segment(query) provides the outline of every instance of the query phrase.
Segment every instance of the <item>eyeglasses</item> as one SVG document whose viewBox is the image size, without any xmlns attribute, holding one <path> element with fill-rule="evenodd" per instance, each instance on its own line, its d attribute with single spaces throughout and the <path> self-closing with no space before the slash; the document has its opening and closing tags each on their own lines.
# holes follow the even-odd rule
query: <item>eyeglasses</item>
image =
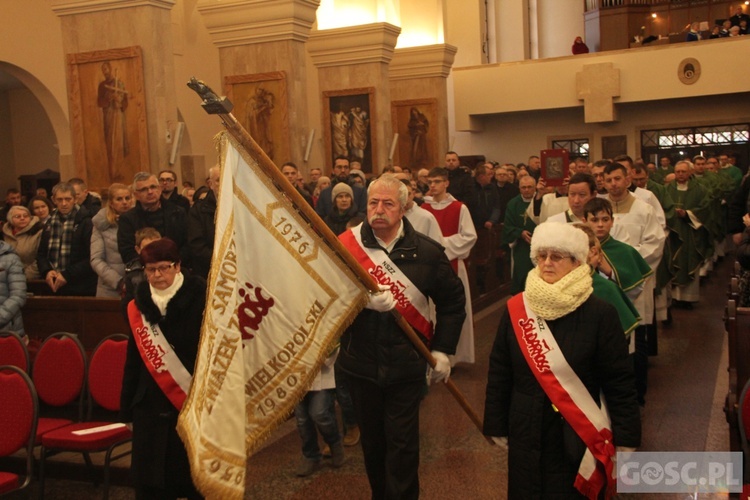
<svg viewBox="0 0 750 500">
<path fill-rule="evenodd" d="M 536 260 L 539 264 L 543 263 L 549 258 L 550 261 L 555 264 L 560 262 L 566 258 L 573 258 L 571 256 L 555 252 L 549 252 L 541 251 L 537 253 Z"/>
<path fill-rule="evenodd" d="M 150 191 L 158 190 L 160 186 L 156 185 L 148 185 L 150 186 L 146 186 L 136 189 L 135 191 L 139 193 L 144 193 Z"/>
<path fill-rule="evenodd" d="M 145 267 L 144 270 L 147 275 L 151 276 L 155 275 L 157 271 L 162 275 L 166 273 L 167 271 L 175 266 L 174 261 L 171 264 L 154 267 Z"/>
<path fill-rule="evenodd" d="M 158 178 L 159 182 L 175 182 L 175 180 L 171 178 Z"/>
</svg>

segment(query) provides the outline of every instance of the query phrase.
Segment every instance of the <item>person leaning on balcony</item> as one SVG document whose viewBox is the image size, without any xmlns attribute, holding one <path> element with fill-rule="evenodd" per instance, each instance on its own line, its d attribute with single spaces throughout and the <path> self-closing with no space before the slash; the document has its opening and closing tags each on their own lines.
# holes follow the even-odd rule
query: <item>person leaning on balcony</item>
<svg viewBox="0 0 750 500">
<path fill-rule="evenodd" d="M 589 53 L 589 49 L 587 45 L 583 41 L 580 36 L 575 38 L 574 43 L 572 46 L 572 54 L 576 55 L 581 54 Z"/>
</svg>

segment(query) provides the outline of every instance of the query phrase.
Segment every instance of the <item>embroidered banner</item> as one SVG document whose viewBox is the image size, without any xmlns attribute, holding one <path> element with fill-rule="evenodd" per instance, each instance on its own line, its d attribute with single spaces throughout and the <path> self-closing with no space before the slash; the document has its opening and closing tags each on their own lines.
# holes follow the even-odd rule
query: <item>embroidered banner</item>
<svg viewBox="0 0 750 500">
<path fill-rule="evenodd" d="M 366 303 L 365 290 L 354 275 L 323 241 L 250 155 L 225 133 L 222 139 L 221 189 L 217 206 L 215 242 L 209 282 L 207 303 L 193 384 L 179 419 L 178 430 L 186 446 L 195 483 L 206 497 L 240 499 L 244 497 L 246 460 L 290 413 L 306 391 L 335 342 Z"/>
</svg>

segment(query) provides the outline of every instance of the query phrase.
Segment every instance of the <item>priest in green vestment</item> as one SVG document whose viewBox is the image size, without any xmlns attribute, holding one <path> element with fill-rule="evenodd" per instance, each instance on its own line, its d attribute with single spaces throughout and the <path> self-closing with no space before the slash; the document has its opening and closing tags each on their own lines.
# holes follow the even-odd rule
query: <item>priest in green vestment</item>
<svg viewBox="0 0 750 500">
<path fill-rule="evenodd" d="M 516 294 L 524 291 L 526 278 L 533 265 L 530 256 L 530 247 L 531 237 L 536 225 L 527 214 L 526 210 L 534 197 L 536 189 L 536 182 L 532 176 L 526 176 L 519 180 L 519 188 L 520 194 L 511 200 L 506 208 L 501 239 L 501 244 L 511 248 L 511 283 L 510 294 Z"/>
<path fill-rule="evenodd" d="M 680 243 L 673 256 L 676 273 L 673 283 L 673 300 L 691 303 L 699 301 L 699 286 L 698 271 L 709 254 L 708 250 L 711 244 L 709 233 L 703 223 L 710 216 L 710 199 L 700 182 L 690 178 L 691 172 L 690 163 L 686 161 L 680 161 L 675 166 L 675 182 L 666 187 L 675 202 L 675 209 L 677 216 L 673 223 L 673 229 L 680 236 Z"/>
</svg>

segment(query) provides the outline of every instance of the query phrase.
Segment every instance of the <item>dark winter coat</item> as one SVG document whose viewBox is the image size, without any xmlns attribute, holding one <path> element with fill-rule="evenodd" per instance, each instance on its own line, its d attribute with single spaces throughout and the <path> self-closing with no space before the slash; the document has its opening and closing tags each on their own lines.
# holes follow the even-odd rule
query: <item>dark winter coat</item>
<svg viewBox="0 0 750 500">
<path fill-rule="evenodd" d="M 210 267 L 214 244 L 215 228 L 216 198 L 213 191 L 209 191 L 206 197 L 202 200 L 196 202 L 190 210 L 188 218 L 188 243 L 191 256 L 192 272 L 206 279 L 207 280 Z"/>
<path fill-rule="evenodd" d="M 135 247 L 135 234 L 137 230 L 147 227 L 153 227 L 158 230 L 162 237 L 167 237 L 173 240 L 179 247 L 183 266 L 189 265 L 189 253 L 187 247 L 187 215 L 185 211 L 174 203 L 161 202 L 161 208 L 154 212 L 147 212 L 138 201 L 135 207 L 121 215 L 118 221 L 118 229 L 117 238 L 118 248 L 123 262 L 130 262 L 138 257 Z"/>
<path fill-rule="evenodd" d="M 325 217 L 324 221 L 334 234 L 338 236 L 347 229 L 347 225 L 351 219 L 358 216 L 358 209 L 353 203 L 347 212 L 342 214 L 335 210 Z"/>
<path fill-rule="evenodd" d="M 341 338 L 341 349 L 337 362 L 338 367 L 353 376 L 370 380 L 384 387 L 392 384 L 424 380 L 427 363 L 401 330 L 390 311 L 383 313 L 364 308 Z M 422 292 L 434 302 L 436 310 L 436 323 L 430 349 L 450 355 L 454 354 L 465 316 L 465 295 L 462 283 L 451 267 L 442 247 L 433 240 L 415 231 L 407 219 L 403 218 L 405 234 L 396 244 L 389 258 Z M 370 225 L 366 222 L 360 226 L 363 244 L 370 248 L 379 248 Z"/>
<path fill-rule="evenodd" d="M 508 498 L 521 499 L 571 498 L 579 496 L 573 485 L 585 448 L 580 438 L 555 410 L 531 371 L 521 351 L 507 309 L 502 317 L 490 357 L 484 420 L 484 435 L 508 438 L 509 452 L 508 478 Z M 615 308 L 592 295 L 574 312 L 547 323 L 567 361 L 598 403 L 601 390 L 605 396 L 611 419 L 615 446 L 639 447 L 641 430 L 633 370 L 626 340 Z"/>
<path fill-rule="evenodd" d="M 62 274 L 67 283 L 57 291 L 56 295 L 63 296 L 95 296 L 98 277 L 91 267 L 90 260 L 90 249 L 93 226 L 89 212 L 84 208 L 80 207 L 74 218 L 74 226 L 69 263 Z M 53 269 L 48 257 L 51 229 L 49 225 L 45 225 L 37 255 L 37 263 L 41 279 L 46 279 L 47 273 Z"/>
<path fill-rule="evenodd" d="M 176 431 L 178 411 L 167 398 L 149 373 L 140 355 L 132 334 L 128 342 L 127 355 L 122 388 L 120 417 L 122 422 L 132 422 L 134 431 L 132 464 L 131 469 L 135 486 L 149 486 L 163 488 L 189 488 L 192 483 L 186 451 Z M 158 324 L 162 332 L 186 369 L 192 374 L 196 360 L 206 293 L 206 281 L 196 276 L 186 276 L 181 287 L 167 305 L 166 316 L 162 317 L 159 310 L 152 300 L 148 282 L 141 282 L 136 291 L 135 303 L 149 322 Z"/>
</svg>

